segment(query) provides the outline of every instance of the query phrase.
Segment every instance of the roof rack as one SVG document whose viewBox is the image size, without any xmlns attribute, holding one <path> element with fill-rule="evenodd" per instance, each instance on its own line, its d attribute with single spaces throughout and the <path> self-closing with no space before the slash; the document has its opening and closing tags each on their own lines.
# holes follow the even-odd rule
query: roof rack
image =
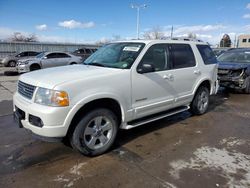
<svg viewBox="0 0 250 188">
<path fill-rule="evenodd" d="M 190 41 L 199 42 L 204 42 L 202 40 L 198 39 L 191 38 L 179 37 L 175 37 L 171 39 L 174 40 L 180 40 L 184 41 L 182 40 L 186 41 Z"/>
</svg>

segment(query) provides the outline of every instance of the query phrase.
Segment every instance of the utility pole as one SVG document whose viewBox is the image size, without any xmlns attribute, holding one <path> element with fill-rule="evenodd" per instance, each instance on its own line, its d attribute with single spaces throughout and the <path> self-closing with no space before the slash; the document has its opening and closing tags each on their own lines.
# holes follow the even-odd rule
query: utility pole
<svg viewBox="0 0 250 188">
<path fill-rule="evenodd" d="M 173 24 L 171 28 L 171 32 L 170 39 L 174 38 L 173 37 Z"/>
<path fill-rule="evenodd" d="M 134 8 L 137 10 L 137 39 L 139 39 L 139 29 L 140 15 L 140 8 L 145 8 L 148 6 L 145 4 L 139 5 L 135 5 L 133 4 L 132 3 L 131 8 L 135 9 Z"/>
</svg>

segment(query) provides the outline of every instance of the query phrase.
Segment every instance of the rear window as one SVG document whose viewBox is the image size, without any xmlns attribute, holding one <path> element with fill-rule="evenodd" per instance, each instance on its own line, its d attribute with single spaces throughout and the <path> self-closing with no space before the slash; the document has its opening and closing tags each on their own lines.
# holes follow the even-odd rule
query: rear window
<svg viewBox="0 0 250 188">
<path fill-rule="evenodd" d="M 185 44 L 171 44 L 170 50 L 171 49 L 173 69 L 177 69 L 182 68 L 192 67 L 196 65 L 195 58 L 192 50 L 190 46 L 191 45 Z"/>
<path fill-rule="evenodd" d="M 215 55 L 211 48 L 207 45 L 197 45 L 197 47 L 201 55 L 205 65 L 214 64 L 218 63 L 217 62 L 216 56 Z"/>
</svg>

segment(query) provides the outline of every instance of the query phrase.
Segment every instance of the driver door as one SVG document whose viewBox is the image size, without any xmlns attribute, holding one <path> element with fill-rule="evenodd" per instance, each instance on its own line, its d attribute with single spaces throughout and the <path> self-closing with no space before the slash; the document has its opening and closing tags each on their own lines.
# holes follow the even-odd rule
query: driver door
<svg viewBox="0 0 250 188">
<path fill-rule="evenodd" d="M 168 48 L 167 44 L 155 44 L 150 47 L 145 54 L 138 66 L 136 71 L 132 74 L 132 108 L 135 109 L 135 118 L 139 118 L 159 112 L 170 109 L 173 105 L 174 96 L 176 95 L 174 89 L 172 88 L 171 81 L 172 78 L 169 72 L 170 61 Z M 144 64 L 149 65 L 153 67 L 154 71 L 142 73 L 138 73 L 138 71 Z"/>
</svg>

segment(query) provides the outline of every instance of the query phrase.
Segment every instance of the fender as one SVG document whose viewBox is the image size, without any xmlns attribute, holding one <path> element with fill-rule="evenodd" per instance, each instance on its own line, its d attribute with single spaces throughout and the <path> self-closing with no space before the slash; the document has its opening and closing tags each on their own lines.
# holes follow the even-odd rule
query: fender
<svg viewBox="0 0 250 188">
<path fill-rule="evenodd" d="M 197 90 L 200 86 L 202 82 L 207 81 L 209 81 L 210 85 L 210 94 L 212 94 L 213 84 L 211 83 L 212 81 L 208 78 L 204 77 L 206 78 L 204 78 L 200 80 L 199 79 L 198 85 L 197 83 L 194 89 L 192 95 L 193 93 L 193 97 L 194 96 Z"/>
<path fill-rule="evenodd" d="M 72 107 L 67 116 L 65 119 L 64 124 L 65 128 L 68 130 L 69 127 L 71 122 L 75 115 L 83 106 L 92 101 L 105 98 L 113 99 L 113 100 L 117 101 L 121 109 L 122 118 L 122 122 L 124 122 L 125 118 L 125 110 L 128 111 L 125 109 L 124 108 L 124 103 L 122 103 L 118 96 L 115 95 L 110 93 L 97 93 L 99 94 L 92 95 L 84 98 L 78 102 Z"/>
</svg>

